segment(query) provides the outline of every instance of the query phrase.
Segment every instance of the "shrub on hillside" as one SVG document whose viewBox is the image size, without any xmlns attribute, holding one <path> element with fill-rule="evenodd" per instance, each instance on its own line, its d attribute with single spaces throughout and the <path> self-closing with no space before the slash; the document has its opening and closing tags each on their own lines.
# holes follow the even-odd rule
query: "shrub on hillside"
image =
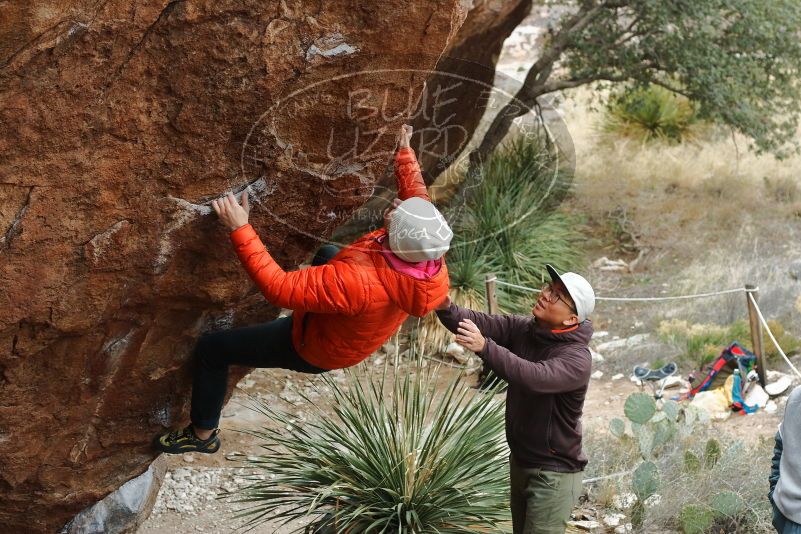
<svg viewBox="0 0 801 534">
<path fill-rule="evenodd" d="M 679 142 L 691 140 L 696 137 L 699 124 L 695 105 L 685 97 L 658 86 L 652 85 L 644 88 L 630 88 L 621 92 L 611 100 L 605 111 L 602 128 L 606 133 L 633 138 L 645 142 L 656 140 Z"/>
</svg>

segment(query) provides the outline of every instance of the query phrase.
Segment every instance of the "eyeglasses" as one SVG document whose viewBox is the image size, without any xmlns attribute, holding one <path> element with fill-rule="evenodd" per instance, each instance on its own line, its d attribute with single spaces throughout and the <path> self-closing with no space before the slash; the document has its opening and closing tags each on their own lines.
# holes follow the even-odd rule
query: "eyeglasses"
<svg viewBox="0 0 801 534">
<path fill-rule="evenodd" d="M 559 291 L 550 284 L 545 284 L 541 289 L 542 296 L 550 303 L 554 303 L 557 301 L 562 301 L 569 309 L 575 313 L 577 313 L 575 306 L 569 303 L 566 299 L 561 296 Z"/>
</svg>

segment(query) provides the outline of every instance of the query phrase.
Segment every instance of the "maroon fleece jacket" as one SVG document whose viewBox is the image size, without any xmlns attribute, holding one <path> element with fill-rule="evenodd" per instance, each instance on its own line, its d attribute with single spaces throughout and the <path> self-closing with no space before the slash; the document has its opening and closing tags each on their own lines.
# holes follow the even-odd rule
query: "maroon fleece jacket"
<svg viewBox="0 0 801 534">
<path fill-rule="evenodd" d="M 569 331 L 554 331 L 538 326 L 533 316 L 506 315 L 490 315 L 451 304 L 449 308 L 436 311 L 443 326 L 456 333 L 460 320 L 469 319 L 473 321 L 486 339 L 485 347 L 478 355 L 495 373 L 509 384 L 506 401 L 506 437 L 515 462 L 524 467 L 535 467 L 558 472 L 579 472 L 586 466 L 587 459 L 582 450 L 582 434 L 581 417 L 591 372 L 591 356 L 588 345 L 594 329 L 588 319 Z"/>
</svg>

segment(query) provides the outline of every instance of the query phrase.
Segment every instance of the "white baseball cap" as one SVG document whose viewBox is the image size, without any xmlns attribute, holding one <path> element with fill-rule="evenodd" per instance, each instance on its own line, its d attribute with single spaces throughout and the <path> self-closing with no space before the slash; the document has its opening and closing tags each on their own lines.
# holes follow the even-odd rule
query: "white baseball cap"
<svg viewBox="0 0 801 534">
<path fill-rule="evenodd" d="M 595 304 L 595 297 L 594 290 L 586 279 L 580 275 L 572 272 L 568 272 L 561 275 L 550 265 L 546 265 L 546 269 L 554 282 L 560 281 L 565 287 L 574 303 L 579 321 L 582 322 L 593 312 Z"/>
</svg>

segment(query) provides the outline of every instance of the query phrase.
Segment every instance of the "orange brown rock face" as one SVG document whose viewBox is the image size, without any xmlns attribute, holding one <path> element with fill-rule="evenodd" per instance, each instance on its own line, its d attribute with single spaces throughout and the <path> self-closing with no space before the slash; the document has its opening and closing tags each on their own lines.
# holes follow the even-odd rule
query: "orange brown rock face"
<svg viewBox="0 0 801 534">
<path fill-rule="evenodd" d="M 208 203 L 220 193 L 248 188 L 255 206 L 250 219 L 283 267 L 296 267 L 369 196 L 387 164 L 406 109 L 423 87 L 424 71 L 432 68 L 467 15 L 460 0 L 383 1 L 199 0 L 195 1 L 43 0 L 35 2 L 0 2 L 0 356 L 0 524 L 5 532 L 54 532 L 80 510 L 145 470 L 154 457 L 148 443 L 156 431 L 186 422 L 191 348 L 200 332 L 268 320 L 277 314 L 248 281 Z"/>
</svg>

